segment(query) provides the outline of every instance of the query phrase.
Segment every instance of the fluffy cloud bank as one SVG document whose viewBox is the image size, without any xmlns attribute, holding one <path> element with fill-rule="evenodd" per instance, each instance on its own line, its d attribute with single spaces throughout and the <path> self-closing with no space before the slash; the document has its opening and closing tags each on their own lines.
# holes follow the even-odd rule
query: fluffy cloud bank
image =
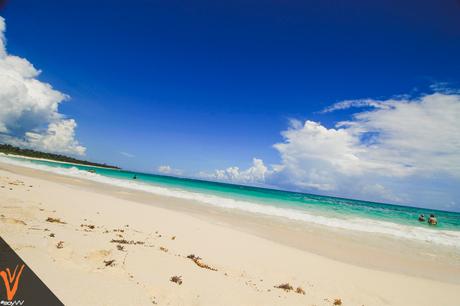
<svg viewBox="0 0 460 306">
<path fill-rule="evenodd" d="M 58 112 L 59 104 L 68 99 L 66 95 L 52 88 L 52 86 L 37 79 L 41 71 L 36 69 L 30 62 L 23 58 L 8 54 L 6 47 L 5 31 L 6 27 L 4 18 L 0 17 L 0 141 L 29 148 L 50 152 L 84 155 L 86 149 L 78 143 L 75 137 L 76 122 L 72 119 L 67 119 Z"/>
<path fill-rule="evenodd" d="M 182 170 L 173 168 L 168 165 L 162 165 L 158 167 L 157 171 L 162 174 L 171 175 L 182 175 Z"/>
<path fill-rule="evenodd" d="M 324 111 L 328 112 L 351 108 L 360 108 L 350 120 L 339 122 L 331 129 L 317 122 L 292 120 L 288 129 L 282 133 L 283 141 L 274 145 L 280 156 L 281 162 L 270 170 L 258 159 L 258 169 L 265 169 L 262 176 L 258 171 L 240 171 L 235 167 L 217 171 L 213 174 L 214 178 L 239 182 L 254 182 L 275 184 L 284 187 L 348 197 L 357 197 L 371 200 L 410 203 L 421 205 L 435 203 L 440 209 L 460 205 L 455 202 L 460 193 L 454 185 L 460 186 L 460 95 L 448 93 L 435 93 L 415 99 L 405 98 L 380 101 L 368 99 L 364 100 L 344 101 L 331 106 Z"/>
<path fill-rule="evenodd" d="M 246 183 L 255 184 L 265 182 L 266 177 L 272 174 L 274 172 L 266 167 L 261 159 L 254 158 L 253 162 L 251 167 L 245 170 L 240 170 L 239 167 L 230 167 L 226 169 L 221 170 L 217 170 L 213 173 L 202 172 L 198 175 L 202 178 L 209 179 L 213 179 L 238 183 Z"/>
</svg>

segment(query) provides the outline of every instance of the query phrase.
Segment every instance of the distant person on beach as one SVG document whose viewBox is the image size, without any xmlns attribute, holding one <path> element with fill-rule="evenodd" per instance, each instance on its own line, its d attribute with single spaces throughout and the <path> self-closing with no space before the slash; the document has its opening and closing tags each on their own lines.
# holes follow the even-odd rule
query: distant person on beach
<svg viewBox="0 0 460 306">
<path fill-rule="evenodd" d="M 437 225 L 437 220 L 434 214 L 430 214 L 430 218 L 428 220 L 428 224 L 433 225 Z"/>
<path fill-rule="evenodd" d="M 137 179 L 137 175 L 135 175 L 134 174 L 133 179 Z"/>
<path fill-rule="evenodd" d="M 425 218 L 423 214 L 420 214 L 418 218 L 418 221 L 423 222 L 425 222 Z"/>
</svg>

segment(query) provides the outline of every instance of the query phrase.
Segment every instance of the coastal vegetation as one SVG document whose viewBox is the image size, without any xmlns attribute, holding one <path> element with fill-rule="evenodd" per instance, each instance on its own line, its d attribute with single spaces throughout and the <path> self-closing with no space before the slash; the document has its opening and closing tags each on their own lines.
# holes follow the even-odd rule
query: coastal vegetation
<svg viewBox="0 0 460 306">
<path fill-rule="evenodd" d="M 2 153 L 22 156 L 29 157 L 45 159 L 56 161 L 71 163 L 81 164 L 83 165 L 90 166 L 103 167 L 113 169 L 120 169 L 119 167 L 87 161 L 74 158 L 63 155 L 37 151 L 30 149 L 21 148 L 17 147 L 7 144 L 0 144 L 0 152 Z"/>
</svg>

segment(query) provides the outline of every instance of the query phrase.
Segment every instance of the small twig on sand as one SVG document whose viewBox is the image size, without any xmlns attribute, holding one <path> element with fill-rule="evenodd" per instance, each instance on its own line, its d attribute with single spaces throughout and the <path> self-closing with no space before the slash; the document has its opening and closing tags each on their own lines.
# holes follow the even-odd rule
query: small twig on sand
<svg viewBox="0 0 460 306">
<path fill-rule="evenodd" d="M 53 223 L 66 224 L 66 222 L 61 221 L 60 218 L 55 218 L 49 217 L 45 220 L 48 222 Z"/>
<path fill-rule="evenodd" d="M 200 257 L 193 255 L 195 254 L 191 254 L 186 257 L 190 259 L 195 263 L 195 264 L 201 268 L 202 268 L 214 271 L 219 271 L 215 268 L 213 268 L 206 264 L 201 261 L 202 259 Z"/>
<path fill-rule="evenodd" d="M 106 267 L 109 266 L 114 266 L 114 264 L 115 260 L 113 259 L 111 260 L 105 260 L 104 263 Z"/>
</svg>

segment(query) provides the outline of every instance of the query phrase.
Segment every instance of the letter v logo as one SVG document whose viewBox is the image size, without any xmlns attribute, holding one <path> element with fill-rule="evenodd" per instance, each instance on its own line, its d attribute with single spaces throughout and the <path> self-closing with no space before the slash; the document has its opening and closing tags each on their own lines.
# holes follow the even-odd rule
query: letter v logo
<svg viewBox="0 0 460 306">
<path fill-rule="evenodd" d="M 18 288 L 19 283 L 22 272 L 25 266 L 23 263 L 20 268 L 18 272 L 18 266 L 17 264 L 15 268 L 13 274 L 11 274 L 10 268 L 6 268 L 6 272 L 4 271 L 0 271 L 0 275 L 2 278 L 4 282 L 8 300 L 11 301 L 14 297 Z"/>
</svg>

